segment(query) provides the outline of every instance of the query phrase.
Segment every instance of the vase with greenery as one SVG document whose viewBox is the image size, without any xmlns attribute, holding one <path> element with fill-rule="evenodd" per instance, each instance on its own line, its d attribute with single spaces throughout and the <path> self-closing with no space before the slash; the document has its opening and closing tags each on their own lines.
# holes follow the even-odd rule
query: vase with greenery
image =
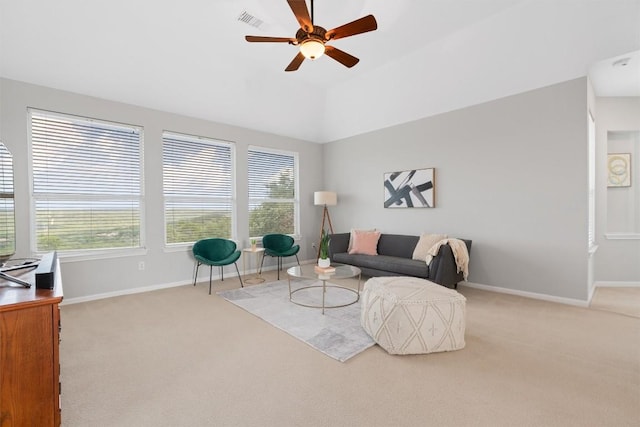
<svg viewBox="0 0 640 427">
<path fill-rule="evenodd" d="M 321 238 L 319 244 L 319 253 L 318 266 L 325 268 L 330 266 L 329 252 L 330 234 L 323 229 L 321 234 Z"/>
<path fill-rule="evenodd" d="M 251 248 L 254 252 L 256 249 L 257 243 L 256 239 L 250 239 Z"/>
</svg>

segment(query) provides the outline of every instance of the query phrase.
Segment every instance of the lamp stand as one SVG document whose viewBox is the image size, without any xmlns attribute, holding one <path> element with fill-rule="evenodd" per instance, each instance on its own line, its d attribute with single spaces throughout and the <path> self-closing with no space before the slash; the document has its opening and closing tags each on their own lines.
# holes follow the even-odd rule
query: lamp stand
<svg viewBox="0 0 640 427">
<path fill-rule="evenodd" d="M 325 220 L 328 221 L 329 229 L 332 235 L 334 233 L 329 213 L 329 211 L 326 204 L 325 203 L 323 210 L 323 214 L 322 223 L 320 231 L 320 239 L 321 239 L 325 224 Z M 317 258 L 319 258 L 320 254 L 320 245 L 318 245 L 318 249 Z"/>
</svg>

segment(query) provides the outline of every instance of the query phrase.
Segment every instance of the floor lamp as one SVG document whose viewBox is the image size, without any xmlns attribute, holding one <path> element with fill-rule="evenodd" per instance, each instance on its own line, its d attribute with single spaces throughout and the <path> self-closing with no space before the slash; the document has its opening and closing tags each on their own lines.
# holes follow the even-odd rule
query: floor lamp
<svg viewBox="0 0 640 427">
<path fill-rule="evenodd" d="M 337 195 L 335 192 L 325 191 L 315 191 L 314 194 L 314 205 L 323 206 L 323 214 L 321 227 L 320 232 L 320 237 L 321 239 L 325 225 L 325 221 L 328 221 L 329 230 L 332 235 L 334 233 L 329 213 L 327 206 L 335 206 L 337 203 Z M 318 258 L 320 254 L 320 249 L 318 246 Z"/>
</svg>

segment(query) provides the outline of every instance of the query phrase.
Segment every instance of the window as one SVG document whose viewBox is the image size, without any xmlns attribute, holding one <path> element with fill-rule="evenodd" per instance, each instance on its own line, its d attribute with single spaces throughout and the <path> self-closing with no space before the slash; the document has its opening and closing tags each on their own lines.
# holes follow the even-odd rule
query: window
<svg viewBox="0 0 640 427">
<path fill-rule="evenodd" d="M 232 238 L 235 218 L 234 179 L 233 166 L 234 146 L 230 143 L 199 137 L 163 132 L 163 180 L 165 223 L 165 241 L 167 245 L 192 243 L 200 239 L 209 237 Z"/>
<path fill-rule="evenodd" d="M 248 152 L 249 219 L 249 233 L 251 237 L 259 237 L 269 233 L 297 234 L 299 204 L 297 185 L 298 181 L 297 153 L 269 150 L 255 147 L 251 147 Z"/>
<path fill-rule="evenodd" d="M 14 200 L 13 171 L 13 165 L 12 156 L 8 149 L 0 141 L 0 261 L 14 254 L 15 250 L 15 232 L 14 211 L 15 207 Z"/>
<path fill-rule="evenodd" d="M 131 248 L 139 248 L 143 246 L 141 235 L 141 212 L 143 205 L 142 178 L 142 132 L 139 127 L 29 109 L 32 177 L 33 243 L 36 252 L 55 250 L 62 251 L 80 251 Z"/>
</svg>

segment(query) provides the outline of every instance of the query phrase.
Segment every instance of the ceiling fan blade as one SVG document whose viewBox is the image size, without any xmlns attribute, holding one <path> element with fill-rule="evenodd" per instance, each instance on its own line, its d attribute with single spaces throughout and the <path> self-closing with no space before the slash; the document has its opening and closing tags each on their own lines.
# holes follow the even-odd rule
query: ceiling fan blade
<svg viewBox="0 0 640 427">
<path fill-rule="evenodd" d="M 285 71 L 289 72 L 290 71 L 296 71 L 300 66 L 304 60 L 305 58 L 303 54 L 299 52 L 296 56 L 287 67 Z"/>
<path fill-rule="evenodd" d="M 311 18 L 305 0 L 287 0 L 288 3 L 300 25 L 302 29 L 308 32 L 313 32 L 313 26 Z"/>
<path fill-rule="evenodd" d="M 377 21 L 373 15 L 367 15 L 367 16 L 327 31 L 325 37 L 326 40 L 337 39 L 355 35 L 375 30 L 377 29 Z"/>
<path fill-rule="evenodd" d="M 337 48 L 330 46 L 325 45 L 325 54 L 344 65 L 345 66 L 350 68 L 356 65 L 359 61 L 359 59 Z"/>
<path fill-rule="evenodd" d="M 296 41 L 296 39 L 281 37 L 272 37 L 256 36 L 246 35 L 245 38 L 247 42 L 285 42 L 289 43 L 290 42 L 292 43 Z"/>
</svg>

